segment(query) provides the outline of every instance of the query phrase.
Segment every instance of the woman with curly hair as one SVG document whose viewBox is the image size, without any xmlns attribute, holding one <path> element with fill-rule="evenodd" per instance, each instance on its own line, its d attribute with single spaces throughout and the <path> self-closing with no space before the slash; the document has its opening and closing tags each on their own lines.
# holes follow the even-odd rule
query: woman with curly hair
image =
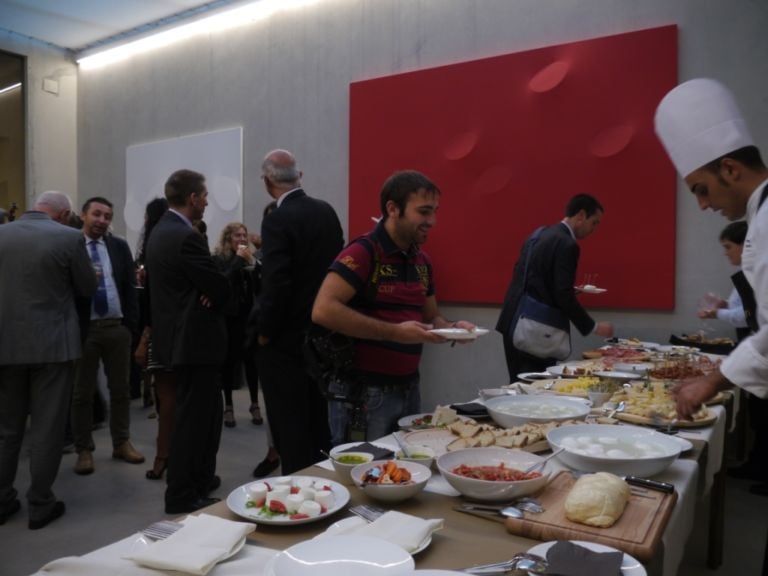
<svg viewBox="0 0 768 576">
<path fill-rule="evenodd" d="M 222 386 L 224 397 L 224 426 L 234 427 L 235 423 L 232 394 L 235 382 L 239 380 L 242 370 L 246 345 L 246 328 L 254 297 L 254 272 L 256 261 L 249 240 L 247 228 L 243 223 L 234 222 L 226 225 L 222 231 L 213 255 L 222 272 L 231 278 L 233 296 L 224 310 L 227 322 L 228 338 L 228 348 L 227 359 L 222 372 Z M 252 400 L 258 409 L 258 400 Z M 249 382 L 249 388 L 253 389 L 254 384 Z"/>
</svg>

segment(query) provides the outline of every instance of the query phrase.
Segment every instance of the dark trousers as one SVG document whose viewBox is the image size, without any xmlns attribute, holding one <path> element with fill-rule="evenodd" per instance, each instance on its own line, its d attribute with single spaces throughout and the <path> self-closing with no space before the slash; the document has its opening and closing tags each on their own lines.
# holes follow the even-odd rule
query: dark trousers
<svg viewBox="0 0 768 576">
<path fill-rule="evenodd" d="M 272 432 L 275 446 L 280 455 L 283 474 L 287 475 L 309 466 L 322 459 L 321 450 L 327 451 L 330 447 L 330 434 L 328 424 L 327 401 L 321 396 L 318 386 L 305 372 L 301 347 L 283 348 L 269 344 L 259 348 L 259 373 L 266 406 L 267 416 Z"/>
<path fill-rule="evenodd" d="M 165 495 L 166 506 L 182 506 L 207 496 L 215 474 L 216 462 L 222 427 L 222 402 L 220 382 L 220 366 L 179 366 L 174 368 L 176 395 L 176 404 L 167 473 L 167 487 Z"/>
<path fill-rule="evenodd" d="M 30 365 L 16 365 L 0 366 L 0 511 L 5 512 L 10 508 L 18 493 L 14 486 L 20 452 L 27 427 L 27 418 L 30 417 L 28 435 L 29 441 L 31 482 L 26 494 L 29 506 L 29 520 L 38 520 L 50 514 L 56 501 L 52 488 L 61 462 L 65 428 L 71 394 L 74 370 L 72 362 Z"/>
<path fill-rule="evenodd" d="M 92 435 L 94 394 L 97 389 L 97 379 L 99 364 L 103 363 L 110 395 L 110 406 L 109 417 L 113 448 L 117 447 L 129 440 L 130 414 L 130 355 L 131 335 L 129 330 L 117 320 L 109 321 L 91 321 L 87 337 L 83 345 L 83 354 L 76 366 L 76 374 L 72 402 L 71 425 L 77 452 L 93 451 L 95 447 Z"/>
<path fill-rule="evenodd" d="M 546 368 L 556 364 L 557 360 L 553 358 L 539 358 L 521 351 L 515 348 L 510 337 L 503 335 L 503 341 L 510 382 L 516 382 L 518 379 L 517 375 L 524 372 L 541 372 L 546 370 Z"/>
</svg>

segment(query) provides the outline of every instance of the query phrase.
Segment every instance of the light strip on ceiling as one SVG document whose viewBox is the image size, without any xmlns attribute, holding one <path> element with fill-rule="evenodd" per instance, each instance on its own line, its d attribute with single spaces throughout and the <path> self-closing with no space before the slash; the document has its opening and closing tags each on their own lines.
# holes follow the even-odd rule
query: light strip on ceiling
<svg viewBox="0 0 768 576">
<path fill-rule="evenodd" d="M 17 83 L 8 86 L 4 88 L 0 88 L 0 94 L 2 94 L 13 90 L 21 87 L 22 85 L 21 83 Z"/>
<path fill-rule="evenodd" d="M 157 49 L 194 36 L 226 30 L 265 19 L 280 11 L 300 8 L 317 2 L 320 0 L 260 0 L 239 7 L 221 12 L 208 17 L 197 20 L 188 24 L 183 24 L 119 46 L 77 59 L 78 63 L 82 69 L 92 69 L 101 67 L 124 60 L 134 55 Z"/>
</svg>

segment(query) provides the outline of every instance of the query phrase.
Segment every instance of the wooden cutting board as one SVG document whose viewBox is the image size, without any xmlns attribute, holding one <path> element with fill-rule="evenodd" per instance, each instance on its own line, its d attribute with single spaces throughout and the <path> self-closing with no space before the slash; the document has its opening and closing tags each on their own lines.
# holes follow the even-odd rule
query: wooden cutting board
<svg viewBox="0 0 768 576">
<path fill-rule="evenodd" d="M 661 418 L 660 425 L 666 425 L 672 423 L 673 426 L 680 428 L 692 428 L 708 426 L 714 423 L 717 419 L 717 415 L 709 410 L 707 417 L 700 419 L 690 421 L 686 420 L 679 420 L 672 422 Z M 615 418 L 628 423 L 655 426 L 656 424 L 652 419 L 647 417 L 622 412 L 614 415 Z"/>
<path fill-rule="evenodd" d="M 505 522 L 507 530 L 513 534 L 542 541 L 557 540 L 583 540 L 611 546 L 627 553 L 644 562 L 649 562 L 654 555 L 677 498 L 677 493 L 670 494 L 644 489 L 642 496 L 632 494 L 623 514 L 617 522 L 609 528 L 598 528 L 572 522 L 566 518 L 564 506 L 565 500 L 575 481 L 570 471 L 563 471 L 537 496 L 546 510 L 540 514 L 526 514 L 524 519 L 509 518 Z"/>
</svg>

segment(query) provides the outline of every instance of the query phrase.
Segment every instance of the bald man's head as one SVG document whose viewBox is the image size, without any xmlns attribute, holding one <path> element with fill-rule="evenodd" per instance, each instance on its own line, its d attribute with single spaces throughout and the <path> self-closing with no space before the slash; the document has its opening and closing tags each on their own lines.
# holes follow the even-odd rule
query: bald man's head
<svg viewBox="0 0 768 576">
<path fill-rule="evenodd" d="M 296 159 L 290 151 L 280 149 L 276 149 L 267 154 L 262 164 L 262 177 L 269 183 L 287 190 L 299 186 L 302 174 L 298 169 L 296 165 Z"/>
<path fill-rule="evenodd" d="M 34 206 L 34 210 L 44 212 L 54 220 L 64 225 L 68 225 L 71 208 L 71 202 L 68 196 L 62 192 L 54 191 L 45 191 L 36 200 Z"/>
</svg>

